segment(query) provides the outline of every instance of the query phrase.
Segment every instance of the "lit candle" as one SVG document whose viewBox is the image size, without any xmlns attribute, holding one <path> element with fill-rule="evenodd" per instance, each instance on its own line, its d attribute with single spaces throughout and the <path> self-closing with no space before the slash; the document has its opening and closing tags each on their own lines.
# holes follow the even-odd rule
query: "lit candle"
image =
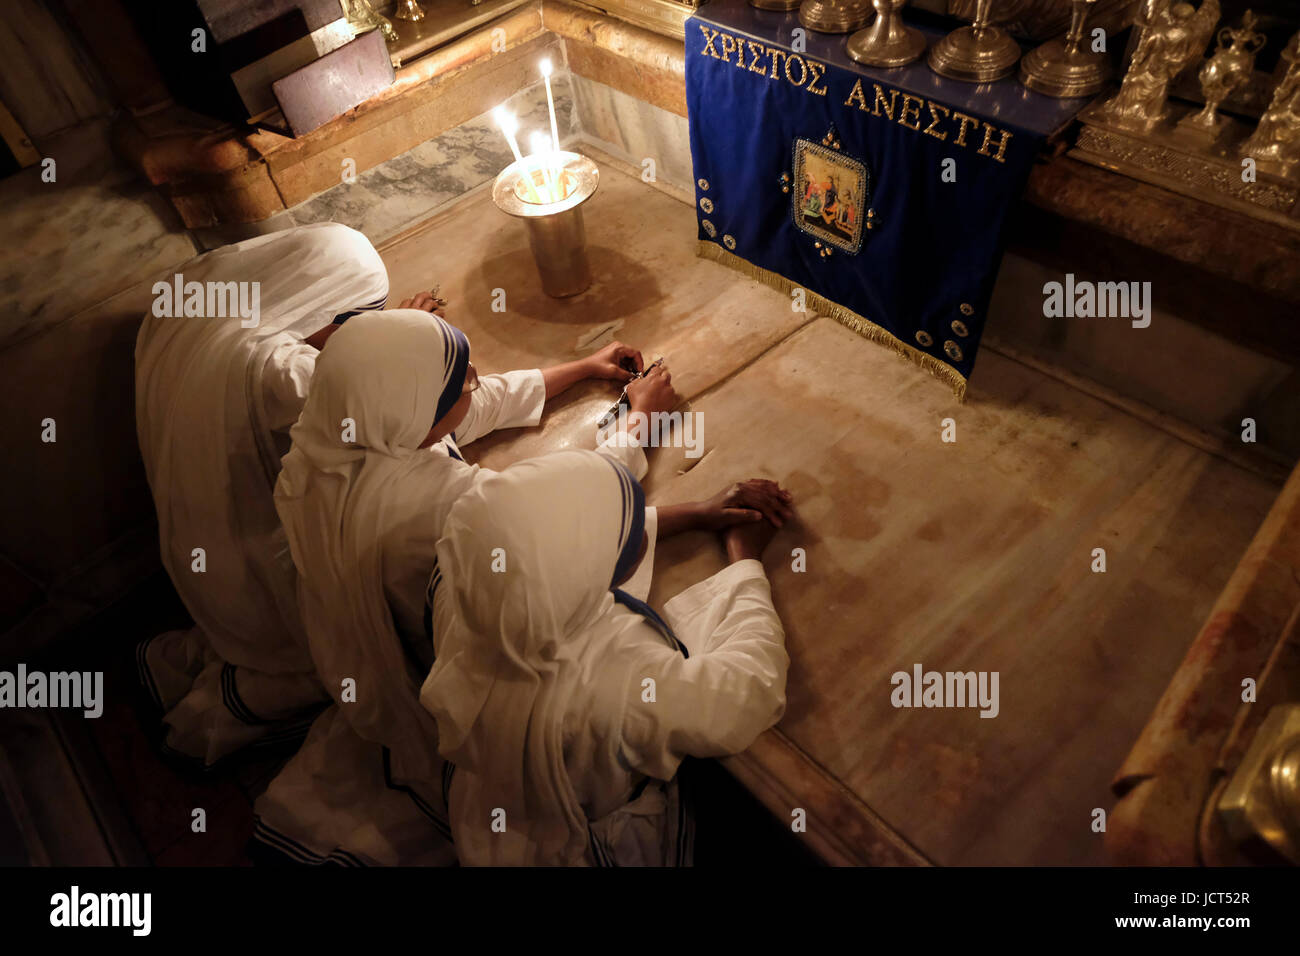
<svg viewBox="0 0 1300 956">
<path fill-rule="evenodd" d="M 550 81 L 550 77 L 552 73 L 552 64 L 549 58 L 544 58 L 540 63 L 540 68 L 544 81 L 548 103 L 551 137 L 554 148 L 558 151 L 560 142 Z"/>
<path fill-rule="evenodd" d="M 544 180 L 551 202 L 555 202 L 563 197 L 559 196 L 557 170 L 553 170 L 549 162 L 551 158 L 551 140 L 544 133 L 536 132 L 529 137 L 533 157 L 537 158 L 542 169 Z"/>
<path fill-rule="evenodd" d="M 492 112 L 493 117 L 507 140 L 516 161 L 520 164 L 520 168 L 530 193 L 538 204 L 543 202 L 534 185 L 531 174 L 522 162 L 522 157 L 515 136 L 518 126 L 517 119 L 502 106 L 498 106 Z"/>
</svg>

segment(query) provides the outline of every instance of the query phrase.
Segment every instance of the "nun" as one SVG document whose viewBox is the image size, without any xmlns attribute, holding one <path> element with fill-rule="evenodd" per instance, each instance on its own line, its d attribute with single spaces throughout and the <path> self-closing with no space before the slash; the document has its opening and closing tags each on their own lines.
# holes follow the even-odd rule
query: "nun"
<svg viewBox="0 0 1300 956">
<path fill-rule="evenodd" d="M 307 741 L 256 803 L 257 837 L 266 846 L 303 863 L 346 859 L 375 864 L 438 862 L 450 851 L 435 723 L 418 698 L 432 655 L 426 636 L 426 595 L 444 521 L 453 504 L 492 474 L 464 461 L 460 447 L 494 430 L 538 424 L 545 400 L 584 377 L 628 379 L 618 362 L 628 358 L 639 367 L 640 355 L 617 343 L 582 361 L 545 369 L 481 376 L 470 361 L 470 344 L 462 332 L 436 316 L 416 310 L 388 310 L 359 315 L 337 332 L 317 362 L 313 384 L 277 483 L 274 499 L 298 573 L 298 596 L 310 653 L 321 681 L 335 704 L 319 718 Z M 636 409 L 665 412 L 677 402 L 665 374 L 651 374 L 629 384 L 629 399 Z M 644 474 L 646 456 L 633 441 L 606 445 L 604 452 Z"/>
<path fill-rule="evenodd" d="M 142 683 L 164 715 L 165 749 L 208 766 L 239 749 L 301 740 L 313 715 L 327 700 L 316 678 L 299 619 L 293 565 L 273 506 L 272 492 L 291 427 L 302 408 L 318 351 L 338 324 L 359 311 L 385 305 L 389 280 L 379 255 L 363 234 L 336 223 L 321 223 L 263 236 L 206 253 L 184 265 L 176 277 L 177 288 L 235 290 L 224 301 L 243 300 L 256 308 L 225 317 L 160 295 L 138 334 L 135 351 L 137 432 L 144 465 L 157 512 L 162 563 L 195 624 L 192 629 L 161 634 L 137 647 L 137 662 Z M 165 281 L 154 292 L 168 292 Z"/>
<path fill-rule="evenodd" d="M 723 532 L 730 564 L 666 603 L 662 616 L 645 603 L 655 542 L 668 517 L 646 509 L 640 485 L 623 465 L 594 453 L 573 451 L 525 461 L 479 483 L 452 506 L 437 548 L 441 579 L 433 595 L 432 628 L 435 659 L 420 696 L 436 724 L 439 751 L 445 760 L 448 823 L 459 859 L 465 865 L 677 865 L 689 863 L 693 836 L 689 808 L 675 777 L 683 757 L 719 757 L 744 750 L 784 713 L 787 665 L 784 634 L 759 557 L 782 517 L 789 517 L 789 495 L 770 482 L 751 482 L 771 506 L 752 502 L 740 509 L 748 514 Z"/>
</svg>

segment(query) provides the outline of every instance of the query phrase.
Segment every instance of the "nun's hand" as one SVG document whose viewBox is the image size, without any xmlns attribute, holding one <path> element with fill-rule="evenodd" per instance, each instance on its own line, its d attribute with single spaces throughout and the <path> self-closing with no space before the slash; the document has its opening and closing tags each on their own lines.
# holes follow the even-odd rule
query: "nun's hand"
<svg viewBox="0 0 1300 956">
<path fill-rule="evenodd" d="M 752 559 L 761 561 L 763 552 L 776 533 L 775 527 L 765 519 L 734 525 L 722 532 L 722 536 L 729 562 L 734 563 L 741 560 Z"/>
<path fill-rule="evenodd" d="M 699 505 L 699 526 L 706 530 L 722 530 L 734 525 L 766 520 L 775 528 L 781 527 L 786 519 L 792 517 L 791 496 L 774 481 L 755 478 L 733 484 Z"/>
<path fill-rule="evenodd" d="M 643 371 L 644 365 L 641 351 L 616 341 L 609 344 L 586 359 L 588 378 L 610 380 L 622 383 L 631 380 L 633 372 L 629 368 L 639 372 Z"/>
<path fill-rule="evenodd" d="M 671 385 L 671 374 L 665 365 L 657 365 L 642 377 L 629 383 L 626 388 L 630 411 L 649 415 L 658 412 L 669 412 L 679 404 L 680 398 Z"/>
<path fill-rule="evenodd" d="M 437 297 L 435 290 L 418 293 L 414 296 L 403 300 L 398 307 L 404 309 L 417 309 L 435 314 L 445 319 L 445 301 Z"/>
</svg>

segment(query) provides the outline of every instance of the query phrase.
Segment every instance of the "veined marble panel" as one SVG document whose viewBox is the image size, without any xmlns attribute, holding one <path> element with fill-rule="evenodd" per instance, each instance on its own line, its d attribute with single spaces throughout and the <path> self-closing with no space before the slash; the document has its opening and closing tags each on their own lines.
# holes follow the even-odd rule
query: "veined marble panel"
<svg viewBox="0 0 1300 956">
<path fill-rule="evenodd" d="M 689 190 L 692 197 L 693 168 L 690 154 L 688 124 L 686 118 L 635 98 L 589 78 L 573 75 L 570 79 L 573 89 L 578 124 L 586 138 L 614 157 L 642 171 L 646 158 L 654 161 L 656 178 L 662 184 Z"/>
<path fill-rule="evenodd" d="M 513 160 L 509 147 L 489 113 L 485 113 L 357 176 L 355 183 L 338 185 L 290 209 L 295 224 L 325 221 L 341 222 L 361 231 L 376 244 L 429 217 L 437 208 L 492 180 Z M 504 103 L 520 120 L 519 145 L 527 153 L 529 134 L 550 131 L 544 86 L 540 83 L 513 96 Z M 564 146 L 574 135 L 574 108 L 569 75 L 558 73 L 551 79 L 559 133 Z"/>
</svg>

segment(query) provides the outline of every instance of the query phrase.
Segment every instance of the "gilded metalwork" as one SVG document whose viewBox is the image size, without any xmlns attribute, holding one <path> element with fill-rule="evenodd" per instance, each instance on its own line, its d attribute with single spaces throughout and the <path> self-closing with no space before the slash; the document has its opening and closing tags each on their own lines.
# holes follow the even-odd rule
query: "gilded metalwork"
<svg viewBox="0 0 1300 956">
<path fill-rule="evenodd" d="M 1300 864 L 1300 703 L 1273 707 L 1255 732 L 1254 738 L 1221 796 L 1216 808 L 1230 836 L 1240 844 L 1261 840 L 1293 864 Z"/>
<path fill-rule="evenodd" d="M 1260 167 L 1283 176 L 1296 176 L 1300 171 L 1300 33 L 1297 33 L 1281 54 L 1281 61 L 1285 66 L 1281 79 L 1273 92 L 1272 98 L 1255 131 L 1242 146 L 1241 154 L 1254 158 Z"/>
<path fill-rule="evenodd" d="M 953 320 L 951 324 L 951 328 L 956 335 L 960 337 L 968 337 L 969 333 L 968 327 L 960 320 Z"/>
<path fill-rule="evenodd" d="M 792 11 L 798 9 L 802 0 L 748 0 L 751 6 L 759 9 L 786 12 Z"/>
<path fill-rule="evenodd" d="M 374 9 L 369 0 L 343 0 L 343 8 L 348 24 L 356 35 L 374 28 L 380 29 L 387 43 L 395 43 L 399 41 L 399 36 L 392 22 Z"/>
<path fill-rule="evenodd" d="M 1217 114 L 1221 103 L 1231 92 L 1249 79 L 1253 73 L 1255 57 L 1266 41 L 1265 35 L 1252 29 L 1256 22 L 1253 12 L 1246 10 L 1240 29 L 1224 28 L 1219 31 L 1216 52 L 1201 67 L 1198 77 L 1205 102 L 1204 108 L 1200 112 L 1183 118 L 1177 127 L 1182 134 L 1209 141 L 1218 140 L 1228 124 Z"/>
<path fill-rule="evenodd" d="M 970 316 L 974 315 L 974 307 L 969 303 L 960 303 L 959 310 L 963 315 Z"/>
<path fill-rule="evenodd" d="M 928 63 L 933 71 L 943 76 L 968 82 L 984 83 L 994 81 L 1010 74 L 1021 56 L 1020 47 L 1005 30 L 992 24 L 990 18 L 991 0 L 977 0 L 975 19 L 971 25 L 961 27 L 948 34 L 930 49 Z"/>
<path fill-rule="evenodd" d="M 799 20 L 802 25 L 818 32 L 837 34 L 852 32 L 864 26 L 871 17 L 872 11 L 870 0 L 803 0 L 799 8 Z"/>
<path fill-rule="evenodd" d="M 736 240 L 729 234 L 724 234 L 723 238 L 723 242 L 726 248 L 733 251 L 736 247 Z"/>
<path fill-rule="evenodd" d="M 395 19 L 417 22 L 425 19 L 425 11 L 416 0 L 398 0 L 393 15 Z"/>
<path fill-rule="evenodd" d="M 1300 221 L 1288 213 L 1300 203 L 1300 181 L 1283 178 L 1261 164 L 1254 182 L 1243 180 L 1241 160 L 1227 138 L 1221 156 L 1190 146 L 1164 127 L 1146 134 L 1108 128 L 1094 108 L 1080 114 L 1084 122 L 1071 157 L 1282 226 L 1300 232 Z"/>
<path fill-rule="evenodd" d="M 915 334 L 916 341 L 923 347 L 928 348 L 932 346 L 934 342 L 933 337 L 926 330 L 918 330 Z"/>
<path fill-rule="evenodd" d="M 870 65 L 889 68 L 901 66 L 919 59 L 926 49 L 926 39 L 919 31 L 904 24 L 901 11 L 908 0 L 872 0 L 877 15 L 871 25 L 854 34 L 848 39 L 847 52 L 854 60 Z"/>
<path fill-rule="evenodd" d="M 608 0 L 600 0 L 599 7 L 612 16 L 644 28 L 658 34 L 683 40 L 685 36 L 685 23 L 699 5 L 692 0 Z"/>
<path fill-rule="evenodd" d="M 712 222 L 704 218 L 701 222 L 702 227 L 708 235 L 712 238 L 716 237 L 716 229 Z"/>
<path fill-rule="evenodd" d="M 697 183 L 698 187 L 703 191 L 707 191 L 710 187 L 709 181 L 703 178 L 698 178 Z"/>
<path fill-rule="evenodd" d="M 1055 97 L 1066 98 L 1089 96 L 1100 91 L 1110 79 L 1110 62 L 1104 53 L 1095 53 L 1084 46 L 1086 20 L 1098 0 L 1073 0 L 1071 25 L 1065 37 L 1047 42 L 1030 52 L 1021 63 L 1020 78 L 1023 85 L 1038 92 Z"/>
<path fill-rule="evenodd" d="M 710 215 L 714 210 L 714 205 L 711 199 L 704 197 L 700 199 L 699 204 L 703 212 Z"/>
<path fill-rule="evenodd" d="M 963 352 L 956 342 L 950 339 L 945 341 L 943 346 L 945 354 L 952 360 L 957 362 L 962 361 L 963 356 Z"/>
<path fill-rule="evenodd" d="M 1220 14 L 1219 0 L 1204 0 L 1198 10 L 1183 0 L 1151 0 L 1148 18 L 1136 20 L 1136 27 L 1142 31 L 1118 94 L 1103 107 L 1104 115 L 1111 123 L 1127 128 L 1147 131 L 1169 116 L 1168 93 L 1171 81 L 1204 50 Z"/>
</svg>

